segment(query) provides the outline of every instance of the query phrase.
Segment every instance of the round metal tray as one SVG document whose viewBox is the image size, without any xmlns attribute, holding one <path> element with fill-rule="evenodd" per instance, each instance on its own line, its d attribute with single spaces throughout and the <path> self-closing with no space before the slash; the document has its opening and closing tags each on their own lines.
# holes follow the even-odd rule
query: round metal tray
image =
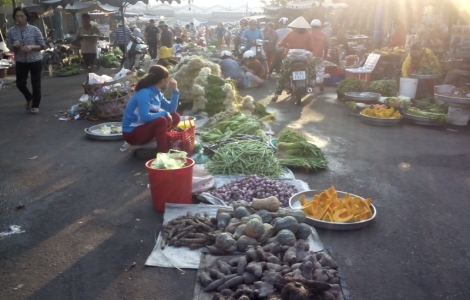
<svg viewBox="0 0 470 300">
<path fill-rule="evenodd" d="M 347 100 L 366 102 L 378 102 L 381 96 L 380 94 L 371 92 L 349 92 L 345 93 L 345 98 L 349 99 Z"/>
<path fill-rule="evenodd" d="M 404 112 L 403 115 L 404 118 L 408 120 L 412 123 L 419 125 L 430 126 L 440 126 L 444 125 L 444 122 L 439 121 L 424 117 L 411 115 Z"/>
<path fill-rule="evenodd" d="M 462 104 L 466 105 L 470 105 L 470 98 L 457 97 L 450 95 L 436 94 L 435 92 L 435 99 L 449 103 Z"/>
<path fill-rule="evenodd" d="M 104 123 L 97 125 L 92 126 L 89 128 L 85 128 L 84 130 L 87 136 L 88 137 L 92 139 L 99 140 L 103 140 L 107 141 L 112 140 L 122 140 L 124 135 L 120 134 L 115 134 L 105 135 L 101 133 L 101 127 L 105 125 L 108 126 L 114 125 L 115 126 L 122 126 L 122 122 L 107 122 L 109 123 Z"/>
<path fill-rule="evenodd" d="M 314 219 L 307 216 L 306 223 L 315 227 L 316 228 L 321 228 L 333 230 L 342 230 L 344 231 L 349 230 L 353 230 L 365 227 L 375 218 L 377 213 L 375 208 L 372 203 L 370 207 L 372 213 L 372 217 L 367 220 L 359 222 L 347 223 L 342 223 L 330 222 Z M 324 191 L 314 190 L 300 192 L 294 195 L 289 199 L 289 204 L 292 209 L 301 209 L 300 196 L 304 194 L 307 199 L 310 199 Z M 345 197 L 347 193 L 339 191 L 337 191 L 338 196 Z M 361 197 L 350 193 L 351 196 L 358 197 L 364 200 L 365 199 Z"/>
<path fill-rule="evenodd" d="M 425 75 L 417 74 L 411 74 L 410 76 L 411 78 L 420 79 L 437 79 L 442 77 L 444 75 L 442 74 Z"/>
<path fill-rule="evenodd" d="M 403 116 L 397 119 L 379 118 L 367 116 L 361 113 L 360 114 L 361 119 L 366 123 L 373 125 L 382 126 L 392 126 L 396 125 L 402 120 Z"/>
</svg>

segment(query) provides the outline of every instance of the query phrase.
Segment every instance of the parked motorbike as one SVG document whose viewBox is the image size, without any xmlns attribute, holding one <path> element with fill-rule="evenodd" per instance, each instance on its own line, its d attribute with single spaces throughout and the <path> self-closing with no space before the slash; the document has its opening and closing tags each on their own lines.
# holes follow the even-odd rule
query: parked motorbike
<svg viewBox="0 0 470 300">
<path fill-rule="evenodd" d="M 59 39 L 54 42 L 52 39 L 47 39 L 46 44 L 47 48 L 43 51 L 43 61 L 42 59 L 44 69 L 48 71 L 50 65 L 54 71 L 62 67 L 64 63 L 64 60 L 72 56 L 73 56 L 73 50 L 68 46 L 63 44 L 63 40 Z"/>
<path fill-rule="evenodd" d="M 145 55 L 148 51 L 148 46 L 140 38 L 130 35 L 130 41 L 127 46 L 127 51 L 123 67 L 130 70 L 133 66 L 134 68 L 139 69 L 143 62 L 145 57 Z"/>
<path fill-rule="evenodd" d="M 290 90 L 292 96 L 295 97 L 296 103 L 299 106 L 303 97 L 307 94 L 313 92 L 313 87 L 310 86 L 310 82 L 311 78 L 309 78 L 306 66 L 307 62 L 303 59 L 299 59 L 291 62 L 290 73 L 290 78 L 289 85 L 288 89 Z"/>
</svg>

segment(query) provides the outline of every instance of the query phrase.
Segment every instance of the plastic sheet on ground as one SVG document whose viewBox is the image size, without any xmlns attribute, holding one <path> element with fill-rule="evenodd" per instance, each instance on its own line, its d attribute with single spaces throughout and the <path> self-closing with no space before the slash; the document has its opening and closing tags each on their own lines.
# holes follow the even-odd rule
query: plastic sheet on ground
<svg viewBox="0 0 470 300">
<path fill-rule="evenodd" d="M 171 268 L 179 268 L 198 269 L 201 261 L 201 255 L 203 248 L 191 250 L 187 247 L 178 247 L 166 246 L 164 250 L 161 250 L 161 233 L 159 233 L 155 246 L 145 264 L 147 266 L 151 266 Z M 218 209 L 224 207 L 219 205 L 195 204 L 174 204 L 166 203 L 165 209 L 163 225 L 174 219 L 189 212 L 193 214 L 200 213 L 202 214 L 207 213 L 210 217 L 215 217 Z M 315 252 L 323 250 L 324 247 L 315 229 L 311 226 L 312 234 L 307 240 L 307 242 L 310 246 L 310 250 Z"/>
</svg>

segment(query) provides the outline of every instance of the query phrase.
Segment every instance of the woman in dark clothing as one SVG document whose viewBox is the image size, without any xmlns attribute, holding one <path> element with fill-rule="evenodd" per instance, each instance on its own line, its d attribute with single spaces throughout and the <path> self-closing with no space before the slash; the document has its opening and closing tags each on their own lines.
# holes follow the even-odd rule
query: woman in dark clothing
<svg viewBox="0 0 470 300">
<path fill-rule="evenodd" d="M 25 108 L 32 113 L 39 113 L 38 109 L 41 99 L 41 85 L 42 59 L 41 50 L 45 49 L 44 39 L 40 31 L 37 27 L 28 24 L 30 17 L 26 9 L 18 7 L 13 12 L 13 18 L 16 24 L 9 29 L 6 40 L 8 48 L 14 51 L 16 66 L 16 77 L 17 87 L 21 93 L 25 96 L 26 100 Z M 31 74 L 32 94 L 27 87 L 27 80 L 29 72 Z"/>
</svg>

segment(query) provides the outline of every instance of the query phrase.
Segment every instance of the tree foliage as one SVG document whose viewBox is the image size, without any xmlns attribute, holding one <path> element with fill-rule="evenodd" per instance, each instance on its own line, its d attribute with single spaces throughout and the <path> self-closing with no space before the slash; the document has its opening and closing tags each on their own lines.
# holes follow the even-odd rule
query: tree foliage
<svg viewBox="0 0 470 300">
<path fill-rule="evenodd" d="M 22 1 L 20 0 L 0 0 L 0 2 L 4 7 L 9 5 L 13 5 L 13 9 L 15 9 L 16 8 L 18 3 Z"/>
</svg>

